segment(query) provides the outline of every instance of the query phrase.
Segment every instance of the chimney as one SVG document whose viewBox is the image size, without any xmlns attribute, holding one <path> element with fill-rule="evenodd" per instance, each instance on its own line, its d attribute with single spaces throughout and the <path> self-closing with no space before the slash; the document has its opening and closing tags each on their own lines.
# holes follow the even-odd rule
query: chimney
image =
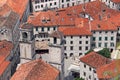
<svg viewBox="0 0 120 80">
<path fill-rule="evenodd" d="M 91 21 L 89 19 L 89 28 L 91 32 Z"/>
<path fill-rule="evenodd" d="M 102 18 L 102 17 L 103 16 L 99 15 L 99 19 L 101 22 Z"/>
</svg>

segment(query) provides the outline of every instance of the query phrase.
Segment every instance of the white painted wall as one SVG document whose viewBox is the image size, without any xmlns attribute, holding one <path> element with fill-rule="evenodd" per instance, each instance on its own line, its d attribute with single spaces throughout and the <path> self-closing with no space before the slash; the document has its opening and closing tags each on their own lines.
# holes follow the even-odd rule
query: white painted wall
<svg viewBox="0 0 120 80">
<path fill-rule="evenodd" d="M 67 53 L 67 56 L 70 57 L 70 53 L 73 53 L 74 56 L 79 56 L 79 53 L 82 53 L 81 58 L 84 54 L 84 53 L 88 51 L 89 49 L 90 51 L 90 46 L 91 42 L 90 44 L 91 40 L 90 36 L 86 37 L 87 36 L 80 36 L 82 37 L 78 36 L 73 36 L 73 38 L 70 37 L 72 36 L 67 36 L 64 38 L 66 42 L 67 43 L 63 46 L 67 48 L 66 49 L 64 53 Z M 70 50 L 70 46 L 73 46 L 73 50 Z M 73 44 L 70 44 L 71 41 L 73 41 Z M 85 49 L 85 47 L 88 47 L 88 50 Z M 86 44 L 86 41 L 88 41 L 88 44 Z M 81 50 L 79 50 L 79 47 L 81 47 Z M 81 44 L 78 43 L 81 41 Z"/>
<path fill-rule="evenodd" d="M 96 44 L 95 48 L 99 48 L 99 43 L 101 43 L 101 47 L 105 48 L 103 47 L 105 47 L 105 43 L 107 43 L 107 48 L 111 49 L 115 49 L 116 43 L 116 37 L 117 31 L 94 31 L 93 33 L 93 37 L 95 37 L 95 41 L 94 42 L 92 38 L 92 43 L 95 43 L 95 46 Z M 103 38 L 102 39 L 100 42 L 99 37 Z M 115 44 L 113 45 L 115 46 L 111 46 L 111 43 Z M 105 37 L 107 37 L 107 40 L 105 40 Z M 113 37 L 113 40 L 111 40 L 111 37 Z M 93 48 L 94 48 L 94 47 L 90 46 Z"/>
<path fill-rule="evenodd" d="M 96 77 L 96 80 L 98 80 L 97 75 L 98 74 L 94 73 L 94 70 L 97 70 L 88 65 L 82 62 L 80 62 L 80 77 L 84 78 L 85 80 L 95 80 Z M 85 77 L 84 73 L 85 71 L 86 75 Z M 86 67 L 83 66 L 86 65 Z M 91 71 L 90 69 L 91 67 Z M 91 75 L 91 79 L 90 78 Z"/>
</svg>

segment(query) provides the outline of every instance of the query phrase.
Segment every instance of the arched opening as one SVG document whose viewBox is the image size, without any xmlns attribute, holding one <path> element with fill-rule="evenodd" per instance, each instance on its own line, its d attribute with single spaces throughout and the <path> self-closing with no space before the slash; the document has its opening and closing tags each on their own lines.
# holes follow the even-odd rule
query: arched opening
<svg viewBox="0 0 120 80">
<path fill-rule="evenodd" d="M 73 55 L 73 53 L 70 53 L 70 57 L 74 56 Z"/>
<path fill-rule="evenodd" d="M 64 56 L 67 60 L 67 53 L 64 53 Z"/>
<path fill-rule="evenodd" d="M 23 38 L 27 38 L 28 36 L 26 32 L 22 33 Z"/>
</svg>

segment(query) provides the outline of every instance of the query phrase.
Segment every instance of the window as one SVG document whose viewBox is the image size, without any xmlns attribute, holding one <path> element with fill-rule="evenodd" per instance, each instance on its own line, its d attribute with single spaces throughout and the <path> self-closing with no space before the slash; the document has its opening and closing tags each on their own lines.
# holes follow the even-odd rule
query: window
<svg viewBox="0 0 120 80">
<path fill-rule="evenodd" d="M 41 8 L 43 8 L 43 5 L 41 5 Z"/>
<path fill-rule="evenodd" d="M 111 37 L 111 40 L 114 40 L 114 37 Z"/>
<path fill-rule="evenodd" d="M 82 44 L 82 41 L 79 41 L 79 44 Z"/>
<path fill-rule="evenodd" d="M 69 3 L 67 3 L 67 7 L 69 7 Z"/>
<path fill-rule="evenodd" d="M 105 38 L 106 42 L 108 39 L 106 36 Z"/>
<path fill-rule="evenodd" d="M 98 43 L 98 47 L 101 47 L 101 43 Z"/>
<path fill-rule="evenodd" d="M 91 76 L 89 74 L 89 79 L 91 79 Z"/>
<path fill-rule="evenodd" d="M 107 43 L 105 43 L 105 47 L 107 47 Z"/>
<path fill-rule="evenodd" d="M 82 38 L 82 36 L 79 36 L 79 38 Z"/>
<path fill-rule="evenodd" d="M 45 31 L 44 30 L 43 26 L 41 31 Z"/>
<path fill-rule="evenodd" d="M 66 46 L 64 46 L 64 50 L 66 50 Z"/>
<path fill-rule="evenodd" d="M 82 47 L 80 45 L 79 50 L 82 50 Z"/>
<path fill-rule="evenodd" d="M 114 43 L 110 43 L 110 46 L 113 47 L 114 47 Z"/>
<path fill-rule="evenodd" d="M 99 41 L 103 40 L 102 39 L 102 37 L 99 37 Z"/>
<path fill-rule="evenodd" d="M 107 31 L 104 32 L 107 33 Z"/>
<path fill-rule="evenodd" d="M 84 71 L 84 76 L 86 76 L 86 73 Z"/>
<path fill-rule="evenodd" d="M 56 5 L 56 2 L 54 2 L 54 5 Z"/>
<path fill-rule="evenodd" d="M 50 27 L 48 27 L 47 30 L 50 31 Z"/>
<path fill-rule="evenodd" d="M 95 39 L 97 38 L 93 37 L 93 41 L 97 40 Z"/>
<path fill-rule="evenodd" d="M 85 37 L 88 38 L 88 36 Z"/>
<path fill-rule="evenodd" d="M 58 43 L 57 42 L 57 38 L 55 36 L 54 38 L 54 44 Z"/>
<path fill-rule="evenodd" d="M 38 31 L 38 27 L 36 27 L 36 31 Z"/>
<path fill-rule="evenodd" d="M 88 44 L 88 41 L 86 41 L 86 44 Z"/>
<path fill-rule="evenodd" d="M 92 47 L 96 47 L 95 43 L 92 43 L 91 45 Z"/>
<path fill-rule="evenodd" d="M 73 44 L 73 41 L 70 41 L 70 44 Z"/>
<path fill-rule="evenodd" d="M 70 46 L 70 50 L 73 50 L 73 46 Z"/>
<path fill-rule="evenodd" d="M 84 63 L 84 68 L 86 68 L 86 65 Z"/>
<path fill-rule="evenodd" d="M 64 53 L 64 56 L 67 60 L 67 53 Z"/>
<path fill-rule="evenodd" d="M 23 34 L 22 32 L 23 38 L 27 38 L 27 36 L 28 36 L 26 32 L 24 32 Z"/>
<path fill-rule="evenodd" d="M 66 36 L 63 37 L 66 38 Z"/>
<path fill-rule="evenodd" d="M 85 47 L 86 50 L 88 50 L 88 47 Z"/>
<path fill-rule="evenodd" d="M 74 36 L 71 36 L 71 40 L 73 37 Z"/>
<path fill-rule="evenodd" d="M 91 67 L 89 67 L 90 72 L 91 71 Z"/>
<path fill-rule="evenodd" d="M 74 6 L 74 3 L 72 3 L 72 6 Z"/>
<path fill-rule="evenodd" d="M 79 56 L 83 55 L 81 54 L 83 53 L 79 53 Z"/>
<path fill-rule="evenodd" d="M 53 30 L 56 30 L 56 27 L 53 27 Z"/>
<path fill-rule="evenodd" d="M 93 70 L 94 73 L 97 73 L 95 72 L 97 71 Z"/>
<path fill-rule="evenodd" d="M 50 3 L 50 6 L 52 6 L 52 3 Z"/>
<path fill-rule="evenodd" d="M 70 57 L 74 56 L 73 55 L 73 53 L 70 53 Z"/>
</svg>

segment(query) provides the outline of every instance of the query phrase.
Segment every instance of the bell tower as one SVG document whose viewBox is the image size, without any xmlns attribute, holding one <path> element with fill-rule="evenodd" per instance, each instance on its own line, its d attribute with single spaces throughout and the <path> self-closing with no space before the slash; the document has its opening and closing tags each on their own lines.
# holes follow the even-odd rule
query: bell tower
<svg viewBox="0 0 120 80">
<path fill-rule="evenodd" d="M 31 24 L 25 23 L 21 26 L 20 31 L 20 63 L 24 63 L 29 61 L 35 59 L 35 44 L 33 32 L 33 26 Z"/>
</svg>

